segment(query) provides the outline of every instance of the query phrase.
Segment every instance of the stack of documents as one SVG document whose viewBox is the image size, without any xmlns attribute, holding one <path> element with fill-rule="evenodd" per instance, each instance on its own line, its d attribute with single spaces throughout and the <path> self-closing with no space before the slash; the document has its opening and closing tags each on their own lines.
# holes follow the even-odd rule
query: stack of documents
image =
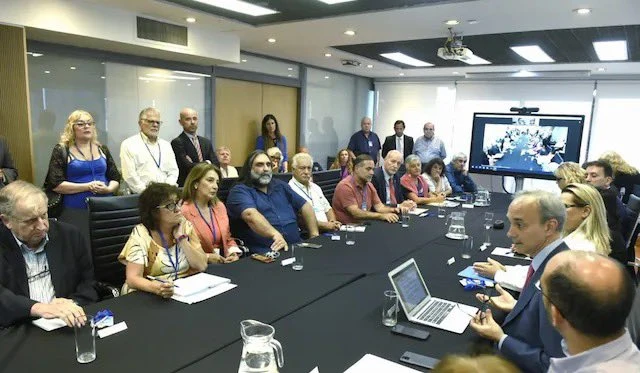
<svg viewBox="0 0 640 373">
<path fill-rule="evenodd" d="M 419 208 L 417 207 L 412 210 L 409 211 L 409 214 L 415 215 L 419 215 L 428 211 L 428 209 L 424 208 Z"/>
<path fill-rule="evenodd" d="M 237 285 L 231 283 L 230 279 L 205 273 L 200 273 L 195 275 L 174 281 L 174 294 L 171 298 L 184 303 L 193 304 L 205 300 L 232 289 L 236 287 Z"/>
</svg>

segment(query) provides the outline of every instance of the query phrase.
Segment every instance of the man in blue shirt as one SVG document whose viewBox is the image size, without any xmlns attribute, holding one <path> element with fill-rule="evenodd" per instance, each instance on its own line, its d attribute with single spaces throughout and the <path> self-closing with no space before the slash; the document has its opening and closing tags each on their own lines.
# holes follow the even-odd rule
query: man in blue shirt
<svg viewBox="0 0 640 373">
<path fill-rule="evenodd" d="M 361 131 L 354 133 L 351 137 L 347 148 L 355 153 L 356 157 L 361 154 L 369 154 L 376 164 L 378 164 L 379 156 L 381 149 L 381 144 L 378 135 L 371 131 L 372 125 L 371 117 L 364 117 L 361 121 Z"/>
<path fill-rule="evenodd" d="M 318 236 L 318 226 L 312 205 L 292 190 L 288 184 L 283 181 L 272 178 L 271 161 L 264 151 L 256 150 L 249 155 L 241 170 L 239 183 L 231 188 L 226 202 L 232 230 L 237 237 L 243 240 L 251 252 L 258 253 L 263 253 L 271 251 L 288 250 L 288 244 L 300 242 L 301 238 L 297 222 L 298 212 L 301 215 L 310 237 Z"/>
<path fill-rule="evenodd" d="M 465 168 L 465 164 L 467 163 L 467 156 L 461 152 L 454 155 L 450 163 L 446 166 L 445 173 L 454 194 L 458 194 L 466 192 L 476 193 L 477 189 L 475 184 L 468 174 L 468 172 Z"/>
<path fill-rule="evenodd" d="M 443 141 L 439 138 L 435 136 L 435 124 L 428 122 L 423 125 L 423 131 L 424 135 L 416 139 L 413 149 L 414 154 L 418 155 L 422 163 L 425 164 L 434 158 L 440 158 L 444 160 L 447 155 Z"/>
</svg>

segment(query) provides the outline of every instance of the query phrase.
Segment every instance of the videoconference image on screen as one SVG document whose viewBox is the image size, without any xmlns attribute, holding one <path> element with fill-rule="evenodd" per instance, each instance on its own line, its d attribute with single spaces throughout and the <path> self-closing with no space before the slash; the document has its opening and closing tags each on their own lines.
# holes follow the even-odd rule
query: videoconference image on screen
<svg viewBox="0 0 640 373">
<path fill-rule="evenodd" d="M 510 176 L 546 179 L 554 179 L 553 172 L 564 161 L 579 162 L 584 116 L 580 115 L 567 115 L 476 113 L 474 117 L 469 166 L 469 172 Z"/>
</svg>

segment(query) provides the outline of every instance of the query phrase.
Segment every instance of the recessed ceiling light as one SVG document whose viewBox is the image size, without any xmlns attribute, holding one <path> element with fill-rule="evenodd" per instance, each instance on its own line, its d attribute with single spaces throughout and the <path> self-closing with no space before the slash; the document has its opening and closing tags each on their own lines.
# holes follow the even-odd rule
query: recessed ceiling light
<svg viewBox="0 0 640 373">
<path fill-rule="evenodd" d="M 551 63 L 555 61 L 537 45 L 530 45 L 526 46 L 520 46 L 510 47 L 511 49 L 525 59 L 530 62 L 539 63 Z"/>
<path fill-rule="evenodd" d="M 513 74 L 514 77 L 533 77 L 538 75 L 534 73 L 527 70 L 521 70 L 516 73 Z"/>
<path fill-rule="evenodd" d="M 341 3 L 353 1 L 355 0 L 318 0 L 320 1 L 327 4 L 331 5 Z"/>
<path fill-rule="evenodd" d="M 491 62 L 473 54 L 469 55 L 471 56 L 467 56 L 467 58 L 461 61 L 464 62 L 470 65 L 486 65 L 491 64 Z"/>
<path fill-rule="evenodd" d="M 278 11 L 239 0 L 195 0 L 195 1 L 216 7 L 236 12 L 253 16 L 261 16 L 273 14 L 278 13 Z"/>
<path fill-rule="evenodd" d="M 290 67 L 286 70 L 291 71 L 293 71 L 293 69 L 294 68 Z"/>
<path fill-rule="evenodd" d="M 196 22 L 196 18 L 192 17 L 188 17 L 184 20 L 186 20 L 186 22 L 190 23 L 194 23 Z"/>
<path fill-rule="evenodd" d="M 591 13 L 591 9 L 589 8 L 578 8 L 573 10 L 574 12 L 580 15 L 587 15 Z"/>
<path fill-rule="evenodd" d="M 479 23 L 479 21 L 475 19 L 471 19 L 467 21 L 469 23 L 467 24 L 474 25 Z"/>
<path fill-rule="evenodd" d="M 601 67 L 597 68 L 598 73 L 599 72 L 603 72 L 606 71 L 606 68 L 602 67 Z"/>
<path fill-rule="evenodd" d="M 329 79 L 329 76 L 324 76 L 325 79 Z"/>
<path fill-rule="evenodd" d="M 75 66 L 71 66 L 70 69 L 72 70 L 76 70 L 76 67 Z"/>
<path fill-rule="evenodd" d="M 613 41 L 593 42 L 593 45 L 598 57 L 601 61 L 615 61 L 628 60 L 628 56 L 627 43 L 625 40 L 620 40 L 618 41 Z"/>
<path fill-rule="evenodd" d="M 399 52 L 395 52 L 391 53 L 385 53 L 379 54 L 383 57 L 408 65 L 416 67 L 425 67 L 434 66 L 434 65 L 424 61 L 419 60 Z"/>
<path fill-rule="evenodd" d="M 369 64 L 365 67 L 369 68 L 373 68 L 374 66 L 371 64 Z"/>
<path fill-rule="evenodd" d="M 445 24 L 450 26 L 454 26 L 459 24 L 460 22 L 458 20 L 453 19 L 445 21 Z"/>
<path fill-rule="evenodd" d="M 50 71 L 49 70 L 45 70 L 44 73 L 46 74 L 50 74 Z"/>
<path fill-rule="evenodd" d="M 460 75 L 460 73 L 456 71 L 452 72 L 453 75 Z"/>
<path fill-rule="evenodd" d="M 290 74 L 287 75 L 288 77 L 292 77 L 292 75 Z"/>
<path fill-rule="evenodd" d="M 42 53 L 30 52 L 25 53 L 34 57 L 39 57 L 44 55 Z"/>
<path fill-rule="evenodd" d="M 406 75 L 402 72 L 398 74 L 400 75 L 398 76 L 404 76 Z"/>
<path fill-rule="evenodd" d="M 241 62 L 245 63 L 246 61 L 247 63 L 247 59 L 242 59 Z"/>
<path fill-rule="evenodd" d="M 327 57 L 332 57 L 332 54 L 330 53 L 325 53 L 324 56 Z"/>
<path fill-rule="evenodd" d="M 102 79 L 106 79 L 106 77 L 104 76 L 99 77 Z"/>
<path fill-rule="evenodd" d="M 356 32 L 352 30 L 346 30 L 344 33 L 345 35 L 350 36 L 355 36 L 356 34 Z"/>
<path fill-rule="evenodd" d="M 269 38 L 267 41 L 270 43 L 276 43 L 276 39 L 274 38 Z"/>
</svg>

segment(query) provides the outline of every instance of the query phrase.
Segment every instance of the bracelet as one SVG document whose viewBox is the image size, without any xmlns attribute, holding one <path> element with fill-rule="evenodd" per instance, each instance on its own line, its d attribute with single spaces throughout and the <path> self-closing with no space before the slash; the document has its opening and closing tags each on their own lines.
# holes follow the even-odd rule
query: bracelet
<svg viewBox="0 0 640 373">
<path fill-rule="evenodd" d="M 186 238 L 188 242 L 189 238 L 189 236 L 185 234 L 183 234 L 175 238 L 177 242 L 182 240 Z"/>
</svg>

